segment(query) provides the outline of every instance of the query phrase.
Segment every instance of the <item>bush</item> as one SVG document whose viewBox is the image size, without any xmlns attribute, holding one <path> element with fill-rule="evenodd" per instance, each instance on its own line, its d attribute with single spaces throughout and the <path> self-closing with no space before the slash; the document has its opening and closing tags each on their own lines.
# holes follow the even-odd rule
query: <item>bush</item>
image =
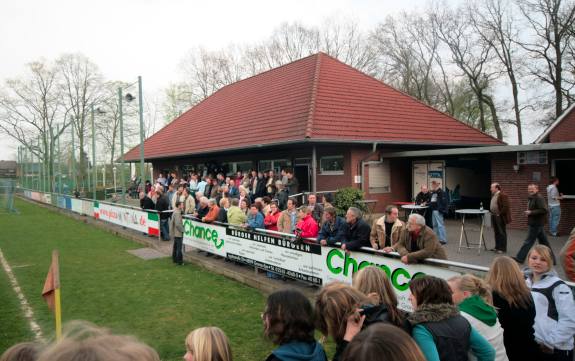
<svg viewBox="0 0 575 361">
<path fill-rule="evenodd" d="M 341 216 L 345 215 L 349 207 L 354 207 L 359 208 L 362 212 L 366 212 L 366 208 L 365 204 L 356 202 L 364 200 L 364 192 L 359 189 L 350 187 L 340 189 L 335 193 L 334 200 L 334 205 L 337 210 L 337 214 Z"/>
</svg>

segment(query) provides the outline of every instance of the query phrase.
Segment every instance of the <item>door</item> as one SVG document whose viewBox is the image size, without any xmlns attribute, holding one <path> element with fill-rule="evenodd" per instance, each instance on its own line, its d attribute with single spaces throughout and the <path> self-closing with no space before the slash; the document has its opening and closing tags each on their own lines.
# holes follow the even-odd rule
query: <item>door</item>
<svg viewBox="0 0 575 361">
<path fill-rule="evenodd" d="M 310 191 L 310 165 L 308 164 L 302 164 L 300 165 L 295 165 L 294 168 L 294 176 L 298 179 L 299 183 L 299 193 L 306 192 Z"/>
<path fill-rule="evenodd" d="M 421 186 L 427 184 L 427 173 L 428 169 L 427 162 L 423 163 L 418 163 L 414 162 L 413 165 L 413 198 L 420 192 Z"/>
</svg>

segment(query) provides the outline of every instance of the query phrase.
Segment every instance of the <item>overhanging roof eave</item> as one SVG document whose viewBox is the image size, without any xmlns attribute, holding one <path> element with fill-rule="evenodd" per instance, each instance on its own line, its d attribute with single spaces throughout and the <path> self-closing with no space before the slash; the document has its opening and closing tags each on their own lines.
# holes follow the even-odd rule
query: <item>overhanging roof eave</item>
<svg viewBox="0 0 575 361">
<path fill-rule="evenodd" d="M 457 143 L 437 143 L 421 141 L 408 141 L 386 140 L 379 139 L 353 140 L 322 138 L 305 138 L 299 139 L 266 144 L 253 144 L 240 147 L 234 147 L 215 150 L 210 150 L 202 152 L 170 154 L 152 157 L 146 157 L 144 161 L 149 161 L 170 158 L 178 158 L 200 156 L 229 152 L 253 149 L 255 150 L 259 149 L 270 148 L 277 146 L 296 144 L 307 144 L 316 143 L 320 144 L 324 143 L 329 144 L 362 144 L 371 145 L 375 143 L 379 145 L 398 145 L 421 146 L 438 146 L 449 147 L 460 146 L 463 144 Z M 133 158 L 124 160 L 129 163 L 138 162 L 140 158 Z M 469 147 L 482 147 L 489 146 L 491 145 L 473 144 L 468 144 Z"/>
<path fill-rule="evenodd" d="M 395 152 L 382 154 L 382 158 L 388 159 L 391 158 L 404 158 L 425 157 L 438 156 L 457 155 L 498 153 L 524 151 L 551 150 L 575 149 L 575 142 L 559 142 L 557 143 L 529 144 L 523 145 L 504 145 L 479 147 L 461 148 L 439 149 L 424 150 Z"/>
</svg>

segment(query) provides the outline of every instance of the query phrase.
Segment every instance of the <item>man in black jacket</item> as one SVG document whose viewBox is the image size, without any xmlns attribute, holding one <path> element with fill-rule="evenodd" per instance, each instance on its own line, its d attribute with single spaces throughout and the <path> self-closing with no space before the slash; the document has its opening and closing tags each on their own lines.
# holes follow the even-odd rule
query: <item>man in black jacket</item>
<svg viewBox="0 0 575 361">
<path fill-rule="evenodd" d="M 362 213 L 358 208 L 350 207 L 346 214 L 346 220 L 348 227 L 346 234 L 345 240 L 340 249 L 348 251 L 358 250 L 362 247 L 371 247 L 370 238 L 371 228 L 362 218 Z"/>
<path fill-rule="evenodd" d="M 144 193 L 143 191 L 139 193 L 140 205 L 140 207 L 144 210 L 153 210 L 155 209 L 155 205 L 151 198 L 148 197 L 145 192 Z"/>
<path fill-rule="evenodd" d="M 157 193 L 158 198 L 156 204 L 156 210 L 160 213 L 159 218 L 160 216 L 160 233 L 162 241 L 170 241 L 169 228 L 169 220 L 171 213 L 165 211 L 169 210 L 170 206 L 168 198 L 161 188 L 158 188 Z"/>
<path fill-rule="evenodd" d="M 554 264 L 556 263 L 554 254 L 545 234 L 544 227 L 545 222 L 548 211 L 546 205 L 546 201 L 539 193 L 538 185 L 534 184 L 530 184 L 528 187 L 528 209 L 524 212 L 528 220 L 528 235 L 517 255 L 514 259 L 519 263 L 523 264 L 529 251 L 538 238 L 540 244 L 544 245 L 550 248 Z"/>
</svg>

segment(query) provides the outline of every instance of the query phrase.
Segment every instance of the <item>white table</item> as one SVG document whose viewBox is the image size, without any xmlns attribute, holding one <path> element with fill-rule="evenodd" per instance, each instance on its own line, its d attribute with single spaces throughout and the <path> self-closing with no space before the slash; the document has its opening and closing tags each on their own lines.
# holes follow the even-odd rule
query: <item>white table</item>
<svg viewBox="0 0 575 361">
<path fill-rule="evenodd" d="M 473 249 L 478 248 L 478 253 L 479 255 L 483 244 L 484 249 L 487 250 L 484 235 L 485 215 L 490 212 L 486 210 L 474 209 L 460 209 L 455 211 L 456 213 L 461 215 L 461 230 L 459 243 L 458 252 L 460 252 L 461 248 Z M 465 221 L 466 215 L 477 215 L 481 217 L 479 241 L 478 243 L 471 243 L 469 242 L 465 227 Z M 466 246 L 462 246 L 463 238 L 465 236 Z"/>
<path fill-rule="evenodd" d="M 423 210 L 423 212 L 422 216 L 425 217 L 427 210 L 430 207 L 426 206 L 411 204 L 407 204 L 409 205 L 402 205 L 401 208 L 407 211 L 407 210 L 411 211 L 409 212 L 410 216 L 413 212 Z"/>
</svg>

